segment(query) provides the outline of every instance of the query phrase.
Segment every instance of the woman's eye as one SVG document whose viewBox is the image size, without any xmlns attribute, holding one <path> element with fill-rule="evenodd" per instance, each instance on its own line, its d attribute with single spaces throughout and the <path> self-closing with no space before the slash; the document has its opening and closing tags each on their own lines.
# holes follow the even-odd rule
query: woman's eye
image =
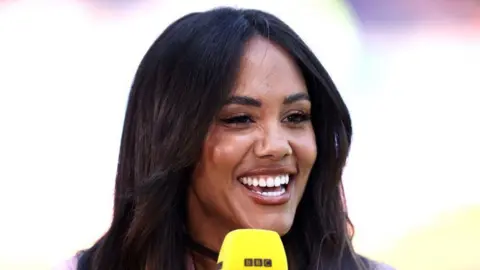
<svg viewBox="0 0 480 270">
<path fill-rule="evenodd" d="M 303 113 L 295 113 L 291 114 L 286 117 L 286 121 L 292 123 L 300 123 L 305 122 L 310 120 L 310 115 Z"/>
<path fill-rule="evenodd" d="M 253 121 L 250 117 L 246 115 L 241 115 L 243 116 L 237 116 L 224 119 L 222 119 L 222 122 L 226 123 L 224 124 L 236 125 L 241 124 L 245 124 L 252 123 Z"/>
</svg>

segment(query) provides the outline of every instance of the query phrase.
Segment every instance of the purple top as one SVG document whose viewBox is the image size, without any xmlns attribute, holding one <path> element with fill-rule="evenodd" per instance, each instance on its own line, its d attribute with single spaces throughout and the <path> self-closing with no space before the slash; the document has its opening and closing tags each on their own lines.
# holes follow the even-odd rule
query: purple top
<svg viewBox="0 0 480 270">
<path fill-rule="evenodd" d="M 53 268 L 52 270 L 77 270 L 77 263 L 78 259 L 76 255 L 75 257 L 74 257 L 67 261 L 65 261 L 54 267 Z"/>
<path fill-rule="evenodd" d="M 64 262 L 53 268 L 53 270 L 77 270 L 77 263 L 78 259 L 77 256 L 76 256 L 71 259 L 65 262 Z M 375 263 L 372 265 L 375 267 L 371 270 L 395 270 L 394 268 L 388 265 L 381 263 Z M 192 261 L 190 256 L 189 256 L 186 261 L 187 265 L 187 270 L 195 270 L 195 268 Z"/>
<path fill-rule="evenodd" d="M 65 261 L 54 267 L 52 270 L 77 270 L 77 268 L 78 256 L 74 256 L 74 257 L 67 261 Z M 187 270 L 195 270 L 195 268 L 192 260 L 190 256 L 189 255 L 186 261 L 187 266 Z"/>
</svg>

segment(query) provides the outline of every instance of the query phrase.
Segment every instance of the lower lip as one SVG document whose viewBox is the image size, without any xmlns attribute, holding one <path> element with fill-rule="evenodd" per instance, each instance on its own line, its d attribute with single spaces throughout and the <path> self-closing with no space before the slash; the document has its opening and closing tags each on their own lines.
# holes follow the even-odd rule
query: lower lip
<svg viewBox="0 0 480 270">
<path fill-rule="evenodd" d="M 285 192 L 281 195 L 277 196 L 264 196 L 249 189 L 244 185 L 242 183 L 238 182 L 243 188 L 243 189 L 247 194 L 255 203 L 263 205 L 279 205 L 284 204 L 288 202 L 291 196 L 291 189 L 293 182 L 294 184 L 294 179 L 291 179 L 289 183 L 286 188 Z"/>
</svg>

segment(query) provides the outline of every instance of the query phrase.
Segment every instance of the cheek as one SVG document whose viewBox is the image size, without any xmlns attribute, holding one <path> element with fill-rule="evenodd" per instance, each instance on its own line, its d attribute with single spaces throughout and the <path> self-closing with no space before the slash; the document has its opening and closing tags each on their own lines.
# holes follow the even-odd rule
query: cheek
<svg viewBox="0 0 480 270">
<path fill-rule="evenodd" d="M 228 138 L 224 138 L 220 141 L 217 141 L 216 143 L 208 145 L 209 149 L 208 161 L 212 165 L 216 167 L 227 168 L 233 169 L 233 168 L 241 157 L 233 141 L 232 143 Z"/>
<path fill-rule="evenodd" d="M 302 167 L 306 168 L 310 170 L 314 163 L 316 159 L 317 155 L 317 148 L 316 141 L 313 129 L 306 132 L 299 136 L 298 133 L 292 142 L 298 161 Z"/>
<path fill-rule="evenodd" d="M 205 141 L 203 149 L 202 158 L 200 162 L 202 169 L 202 178 L 208 178 L 208 181 L 212 181 L 218 184 L 221 179 L 230 179 L 234 174 L 235 168 L 240 164 L 247 153 L 251 144 L 250 140 L 241 136 L 235 135 L 225 131 L 220 127 L 214 127 L 209 133 Z"/>
</svg>

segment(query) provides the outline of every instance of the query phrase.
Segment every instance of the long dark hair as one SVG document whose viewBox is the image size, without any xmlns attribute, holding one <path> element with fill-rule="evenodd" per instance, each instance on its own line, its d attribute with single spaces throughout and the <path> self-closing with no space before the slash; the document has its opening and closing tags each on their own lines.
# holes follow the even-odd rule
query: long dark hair
<svg viewBox="0 0 480 270">
<path fill-rule="evenodd" d="M 348 109 L 327 72 L 308 47 L 294 31 L 277 17 L 261 11 L 226 8 L 219 8 L 214 10 L 186 15 L 169 26 L 152 45 L 144 57 L 135 76 L 128 102 L 120 150 L 115 190 L 113 221 L 107 233 L 91 248 L 83 252 L 79 264 L 79 270 L 185 270 L 185 257 L 188 252 L 185 228 L 186 216 L 186 192 L 193 168 L 198 161 L 203 143 L 210 125 L 234 86 L 245 44 L 254 36 L 261 36 L 284 48 L 296 62 L 302 72 L 307 85 L 312 104 L 312 120 L 317 143 L 317 157 L 291 229 L 283 238 L 289 261 L 289 269 L 362 269 L 362 264 L 352 249 L 347 230 L 347 221 L 342 202 L 341 176 L 350 147 L 352 131 Z"/>
</svg>

